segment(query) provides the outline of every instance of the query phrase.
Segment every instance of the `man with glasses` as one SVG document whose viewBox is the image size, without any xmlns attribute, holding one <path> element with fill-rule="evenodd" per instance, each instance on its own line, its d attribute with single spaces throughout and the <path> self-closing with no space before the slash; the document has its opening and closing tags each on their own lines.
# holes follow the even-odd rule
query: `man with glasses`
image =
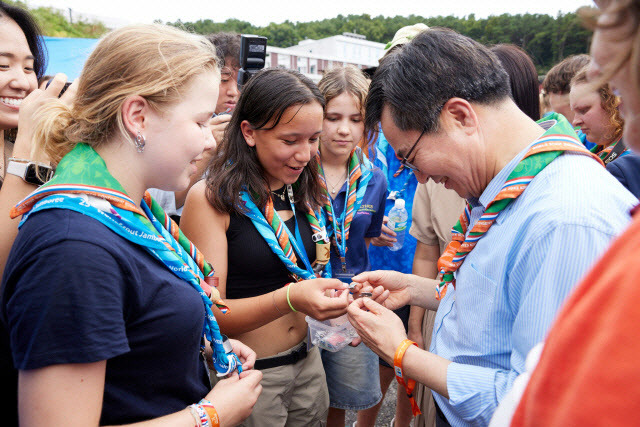
<svg viewBox="0 0 640 427">
<path fill-rule="evenodd" d="M 392 292 L 383 307 L 367 297 L 358 299 L 349 307 L 349 316 L 364 342 L 394 367 L 399 380 L 412 392 L 411 378 L 433 389 L 438 412 L 437 425 L 487 425 L 500 401 L 524 367 L 529 350 L 544 338 L 557 310 L 583 273 L 629 221 L 629 209 L 637 202 L 578 141 L 571 125 L 559 114 L 538 124 L 522 113 L 511 98 L 508 77 L 495 56 L 486 47 L 450 30 L 429 28 L 382 62 L 372 81 L 366 108 L 366 124 L 373 129 L 380 121 L 386 138 L 406 167 L 413 169 L 419 182 L 438 181 L 467 199 L 467 207 L 452 231 L 453 239 L 438 262 L 439 280 L 387 271 L 368 272 L 355 277 L 353 281 L 383 286 Z M 437 311 L 429 352 L 408 343 L 401 321 L 389 310 L 409 303 Z"/>
</svg>

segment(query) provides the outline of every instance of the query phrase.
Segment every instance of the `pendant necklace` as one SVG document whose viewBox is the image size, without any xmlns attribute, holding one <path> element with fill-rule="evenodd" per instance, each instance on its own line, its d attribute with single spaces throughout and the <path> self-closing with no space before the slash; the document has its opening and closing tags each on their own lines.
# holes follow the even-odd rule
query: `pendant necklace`
<svg viewBox="0 0 640 427">
<path fill-rule="evenodd" d="M 341 188 L 343 181 L 343 176 L 345 180 L 346 178 L 346 176 L 345 175 L 341 175 L 341 177 L 336 185 L 332 185 L 330 182 L 329 184 L 331 188 L 331 192 L 332 196 L 335 195 L 337 190 Z"/>
<path fill-rule="evenodd" d="M 271 190 L 271 193 L 276 196 L 280 198 L 284 203 L 285 199 L 285 192 L 287 189 L 285 185 L 282 189 L 282 194 L 279 193 L 275 191 Z"/>
</svg>

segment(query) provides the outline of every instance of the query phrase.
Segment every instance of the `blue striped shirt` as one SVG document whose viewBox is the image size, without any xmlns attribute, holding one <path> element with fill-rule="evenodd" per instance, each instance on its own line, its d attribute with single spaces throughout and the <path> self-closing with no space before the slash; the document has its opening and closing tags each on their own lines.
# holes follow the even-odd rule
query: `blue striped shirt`
<svg viewBox="0 0 640 427">
<path fill-rule="evenodd" d="M 430 351 L 452 361 L 447 370 L 448 400 L 434 393 L 436 401 L 452 425 L 487 425 L 499 402 L 511 387 L 516 376 L 524 370 L 525 358 L 531 348 L 543 339 L 561 304 L 589 267 L 606 248 L 613 237 L 624 229 L 630 220 L 629 211 L 638 200 L 598 163 L 586 156 L 566 153 L 560 156 L 538 174 L 525 191 L 501 213 L 490 229 L 468 256 L 456 274 L 456 289 L 450 286 L 437 311 Z M 496 175 L 479 199 L 469 200 L 472 206 L 470 230 L 501 189 L 509 175 L 527 151 L 527 147 Z"/>
</svg>

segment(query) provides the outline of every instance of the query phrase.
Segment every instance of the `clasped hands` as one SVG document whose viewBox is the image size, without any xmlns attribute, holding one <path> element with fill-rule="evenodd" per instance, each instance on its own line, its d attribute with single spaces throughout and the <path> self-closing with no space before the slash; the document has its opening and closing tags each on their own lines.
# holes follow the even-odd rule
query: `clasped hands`
<svg viewBox="0 0 640 427">
<path fill-rule="evenodd" d="M 379 356 L 392 365 L 395 351 L 400 343 L 407 337 L 402 320 L 392 311 L 407 305 L 414 305 L 437 310 L 437 303 L 434 298 L 436 281 L 394 271 L 379 271 L 363 272 L 352 279 L 356 284 L 355 290 L 360 291 L 364 288 L 373 288 L 377 294 L 386 296 L 386 298 L 358 298 L 351 302 L 347 310 L 348 318 L 363 342 Z"/>
</svg>

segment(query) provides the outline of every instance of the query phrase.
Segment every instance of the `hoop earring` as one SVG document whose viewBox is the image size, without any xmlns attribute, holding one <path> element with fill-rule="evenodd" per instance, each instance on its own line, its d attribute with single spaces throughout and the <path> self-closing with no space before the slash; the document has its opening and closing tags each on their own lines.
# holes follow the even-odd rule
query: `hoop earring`
<svg viewBox="0 0 640 427">
<path fill-rule="evenodd" d="M 139 130 L 134 140 L 134 144 L 136 148 L 137 152 L 142 153 L 146 144 L 146 140 L 144 136 L 142 135 L 140 131 Z"/>
</svg>

